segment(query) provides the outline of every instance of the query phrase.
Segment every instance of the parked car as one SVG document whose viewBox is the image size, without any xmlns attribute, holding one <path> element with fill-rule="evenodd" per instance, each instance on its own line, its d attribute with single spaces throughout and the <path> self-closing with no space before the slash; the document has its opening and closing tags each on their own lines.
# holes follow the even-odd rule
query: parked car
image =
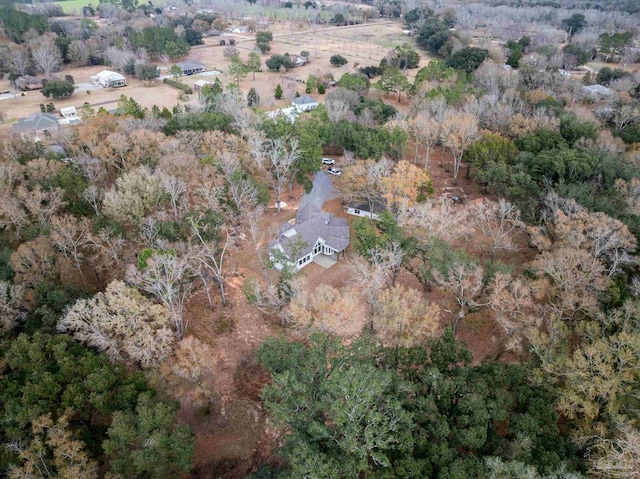
<svg viewBox="0 0 640 479">
<path fill-rule="evenodd" d="M 335 168 L 328 168 L 328 173 L 335 176 L 341 176 L 342 174 L 342 170 Z"/>
<path fill-rule="evenodd" d="M 328 158 L 322 158 L 322 164 L 327 165 L 333 165 L 335 164 L 335 160 Z"/>
</svg>

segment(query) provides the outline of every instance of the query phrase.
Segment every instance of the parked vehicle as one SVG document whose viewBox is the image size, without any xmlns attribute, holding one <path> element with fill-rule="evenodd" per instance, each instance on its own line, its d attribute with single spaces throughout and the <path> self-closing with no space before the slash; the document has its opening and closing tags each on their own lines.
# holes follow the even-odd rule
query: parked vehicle
<svg viewBox="0 0 640 479">
<path fill-rule="evenodd" d="M 333 165 L 335 164 L 335 160 L 328 158 L 322 158 L 322 164 L 327 165 Z"/>
<path fill-rule="evenodd" d="M 336 176 L 341 176 L 342 174 L 342 170 L 335 168 L 330 168 L 327 170 L 329 174 Z"/>
</svg>

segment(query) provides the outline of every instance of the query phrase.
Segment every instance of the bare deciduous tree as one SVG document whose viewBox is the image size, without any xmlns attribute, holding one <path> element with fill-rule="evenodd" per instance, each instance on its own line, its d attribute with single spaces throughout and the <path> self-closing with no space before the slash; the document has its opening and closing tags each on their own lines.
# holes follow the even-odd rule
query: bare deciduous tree
<svg viewBox="0 0 640 479">
<path fill-rule="evenodd" d="M 140 220 L 156 209 L 163 197 L 164 191 L 160 177 L 152 173 L 149 169 L 141 167 L 125 173 L 118 177 L 113 187 L 104 194 L 103 209 L 105 215 L 122 222 L 137 225 Z"/>
<path fill-rule="evenodd" d="M 551 296 L 549 305 L 553 308 L 554 313 L 560 318 L 571 319 L 579 312 L 587 314 L 595 314 L 599 309 L 598 294 L 605 290 L 608 284 L 604 265 L 588 251 L 569 247 L 563 247 L 550 251 L 544 252 L 534 263 L 552 282 Z"/>
<path fill-rule="evenodd" d="M 374 326 L 376 330 L 380 331 L 388 343 L 392 344 L 397 348 L 401 346 L 411 346 L 423 343 L 434 334 L 437 328 L 440 315 L 440 309 L 437 305 L 427 302 L 417 290 L 398 285 L 381 292 L 377 309 L 374 315 Z"/>
<path fill-rule="evenodd" d="M 154 296 L 169 309 L 171 321 L 174 327 L 177 338 L 182 339 L 187 329 L 188 324 L 184 316 L 184 309 L 192 287 L 193 269 L 187 260 L 174 254 L 160 253 L 148 258 L 146 267 L 140 270 L 131 265 L 127 273 L 127 280 L 141 290 Z"/>
<path fill-rule="evenodd" d="M 418 204 L 410 211 L 403 212 L 398 219 L 399 224 L 408 230 L 422 241 L 427 243 L 433 239 L 437 239 L 448 242 L 463 240 L 473 231 L 469 216 L 470 208 L 460 208 L 447 198 L 440 198 L 426 201 Z"/>
<path fill-rule="evenodd" d="M 328 285 L 320 285 L 312 292 L 304 291 L 293 298 L 286 312 L 288 322 L 301 329 L 324 332 L 343 335 L 349 332 L 349 328 L 352 323 L 357 322 L 357 315 L 362 313 L 358 311 L 358 300 L 347 290 L 340 291 Z"/>
<path fill-rule="evenodd" d="M 171 331 L 170 314 L 166 308 L 147 299 L 134 289 L 126 286 L 122 281 L 114 281 L 107 286 L 106 291 L 98 293 L 92 298 L 87 300 L 78 300 L 59 321 L 57 327 L 58 331 L 70 334 L 77 340 L 107 354 L 112 361 L 131 361 L 139 364 L 143 367 L 155 366 L 171 354 L 175 338 Z"/>
<path fill-rule="evenodd" d="M 42 283 L 47 284 L 51 283 L 59 273 L 55 259 L 55 251 L 49 239 L 44 237 L 39 237 L 34 240 L 23 243 L 17 249 L 11 256 L 10 262 L 15 274 L 14 283 L 30 287 L 34 287 Z"/>
<path fill-rule="evenodd" d="M 50 239 L 54 246 L 66 257 L 73 262 L 74 266 L 82 273 L 82 263 L 85 258 L 85 249 L 92 244 L 90 236 L 92 225 L 90 220 L 85 217 L 81 218 L 77 218 L 71 215 L 53 216 L 51 223 Z"/>
<path fill-rule="evenodd" d="M 45 190 L 39 184 L 30 190 L 20 184 L 16 191 L 16 195 L 22 202 L 24 206 L 31 216 L 38 220 L 43 225 L 49 225 L 51 218 L 58 213 L 60 209 L 66 205 L 64 199 L 65 193 L 63 189 L 58 187 L 52 188 Z"/>
<path fill-rule="evenodd" d="M 180 179 L 172 175 L 166 173 L 160 174 L 162 186 L 169 198 L 169 202 L 171 206 L 171 211 L 174 219 L 178 221 L 182 218 L 184 211 L 188 205 L 186 203 L 186 196 L 188 189 L 186 183 Z"/>
<path fill-rule="evenodd" d="M 287 148 L 285 139 L 281 138 L 267 141 L 264 161 L 262 165 L 266 170 L 270 177 L 275 195 L 276 208 L 279 213 L 281 210 L 281 195 L 284 186 L 289 183 L 298 159 L 299 152 L 297 140 L 292 140 Z"/>
<path fill-rule="evenodd" d="M 229 235 L 225 227 L 213 227 L 207 224 L 201 219 L 190 218 L 190 222 L 195 239 L 195 245 L 192 253 L 194 261 L 199 265 L 202 270 L 198 275 L 203 279 L 207 292 L 210 308 L 214 307 L 208 292 L 207 282 L 207 278 L 211 277 L 218 286 L 220 291 L 223 306 L 226 306 L 227 302 L 225 292 L 225 287 L 226 271 L 224 265 L 225 256 L 229 242 Z M 224 242 L 220 236 L 224 233 Z"/>
<path fill-rule="evenodd" d="M 35 67 L 45 75 L 48 79 L 52 73 L 58 70 L 61 63 L 61 58 L 60 51 L 56 44 L 52 41 L 48 40 L 38 42 L 37 46 L 33 46 L 31 49 L 31 54 Z"/>
<path fill-rule="evenodd" d="M 481 299 L 485 289 L 485 285 L 484 281 L 485 271 L 481 266 L 466 262 L 464 263 L 455 263 L 445 272 L 441 272 L 437 270 L 433 270 L 433 279 L 438 286 L 454 296 L 459 306 L 459 310 L 454 319 L 453 326 L 454 333 L 456 333 L 459 323 L 468 313 L 470 309 L 486 305 Z"/>
<path fill-rule="evenodd" d="M 453 184 L 456 185 L 459 171 L 462 161 L 463 154 L 472 143 L 477 140 L 479 136 L 478 123 L 476 118 L 467 114 L 463 114 L 448 119 L 443 122 L 441 126 L 441 136 L 443 144 L 451 151 L 453 158 Z"/>
<path fill-rule="evenodd" d="M 11 331 L 19 321 L 23 318 L 22 305 L 24 290 L 21 286 L 12 284 L 6 281 L 0 281 L 0 337 Z"/>
<path fill-rule="evenodd" d="M 476 203 L 472 206 L 469 216 L 476 230 L 488 239 L 491 245 L 491 261 L 494 261 L 497 250 L 510 250 L 517 249 L 513 240 L 513 235 L 518 231 L 524 229 L 524 223 L 520 217 L 520 213 L 516 206 L 509 202 L 501 198 L 498 202 L 484 201 Z"/>
<path fill-rule="evenodd" d="M 28 53 L 24 47 L 20 46 L 12 46 L 7 53 L 7 62 L 12 73 L 18 76 L 24 76 L 28 70 L 31 63 L 29 57 Z"/>
</svg>

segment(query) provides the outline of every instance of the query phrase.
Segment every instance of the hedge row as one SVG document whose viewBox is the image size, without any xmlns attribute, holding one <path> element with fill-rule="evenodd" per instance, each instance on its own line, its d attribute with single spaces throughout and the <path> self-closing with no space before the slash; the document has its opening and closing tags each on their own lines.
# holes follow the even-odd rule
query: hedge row
<svg viewBox="0 0 640 479">
<path fill-rule="evenodd" d="M 165 78 L 163 81 L 164 83 L 169 85 L 175 88 L 179 89 L 183 91 L 187 94 L 192 94 L 193 92 L 192 88 L 189 86 L 183 83 L 173 79 Z"/>
</svg>

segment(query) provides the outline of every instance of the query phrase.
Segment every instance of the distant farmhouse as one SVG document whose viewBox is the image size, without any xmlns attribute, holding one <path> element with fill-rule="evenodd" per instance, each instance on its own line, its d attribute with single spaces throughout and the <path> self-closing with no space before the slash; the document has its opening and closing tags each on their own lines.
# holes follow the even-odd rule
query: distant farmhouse
<svg viewBox="0 0 640 479">
<path fill-rule="evenodd" d="M 291 123 L 295 123 L 299 115 L 299 111 L 294 107 L 290 107 L 286 108 L 282 108 L 268 112 L 266 114 L 267 118 L 274 119 L 280 117 L 284 117 L 287 121 Z"/>
<path fill-rule="evenodd" d="M 104 87 L 116 88 L 117 87 L 123 87 L 127 85 L 126 78 L 122 75 L 116 72 L 111 71 L 107 70 L 104 70 L 99 73 L 90 77 L 92 83 L 100 85 Z"/>
<path fill-rule="evenodd" d="M 307 95 L 303 95 L 292 100 L 292 106 L 299 112 L 303 112 L 313 110 L 319 106 L 319 103 L 311 97 Z"/>
<path fill-rule="evenodd" d="M 614 92 L 610 89 L 601 85 L 594 85 L 582 86 L 582 91 L 587 94 L 591 96 L 611 96 Z"/>
<path fill-rule="evenodd" d="M 39 133 L 49 133 L 58 129 L 59 127 L 59 120 L 57 116 L 49 113 L 35 113 L 24 118 L 18 119 L 12 126 L 13 132 L 23 135 L 34 135 L 37 141 Z"/>
<path fill-rule="evenodd" d="M 329 213 L 325 213 L 313 205 L 309 204 L 299 210 L 294 224 L 287 222 L 282 225 L 277 239 L 271 246 L 272 252 L 271 256 L 277 269 L 281 270 L 284 266 L 280 261 L 288 262 L 298 270 L 302 269 L 313 261 L 317 262 L 327 267 L 344 257 L 350 240 L 350 231 L 346 219 L 336 217 Z"/>
<path fill-rule="evenodd" d="M 206 68 L 204 64 L 198 61 L 192 60 L 188 60 L 181 62 L 177 63 L 177 66 L 182 70 L 182 74 L 187 76 L 195 74 L 204 72 Z"/>
</svg>

